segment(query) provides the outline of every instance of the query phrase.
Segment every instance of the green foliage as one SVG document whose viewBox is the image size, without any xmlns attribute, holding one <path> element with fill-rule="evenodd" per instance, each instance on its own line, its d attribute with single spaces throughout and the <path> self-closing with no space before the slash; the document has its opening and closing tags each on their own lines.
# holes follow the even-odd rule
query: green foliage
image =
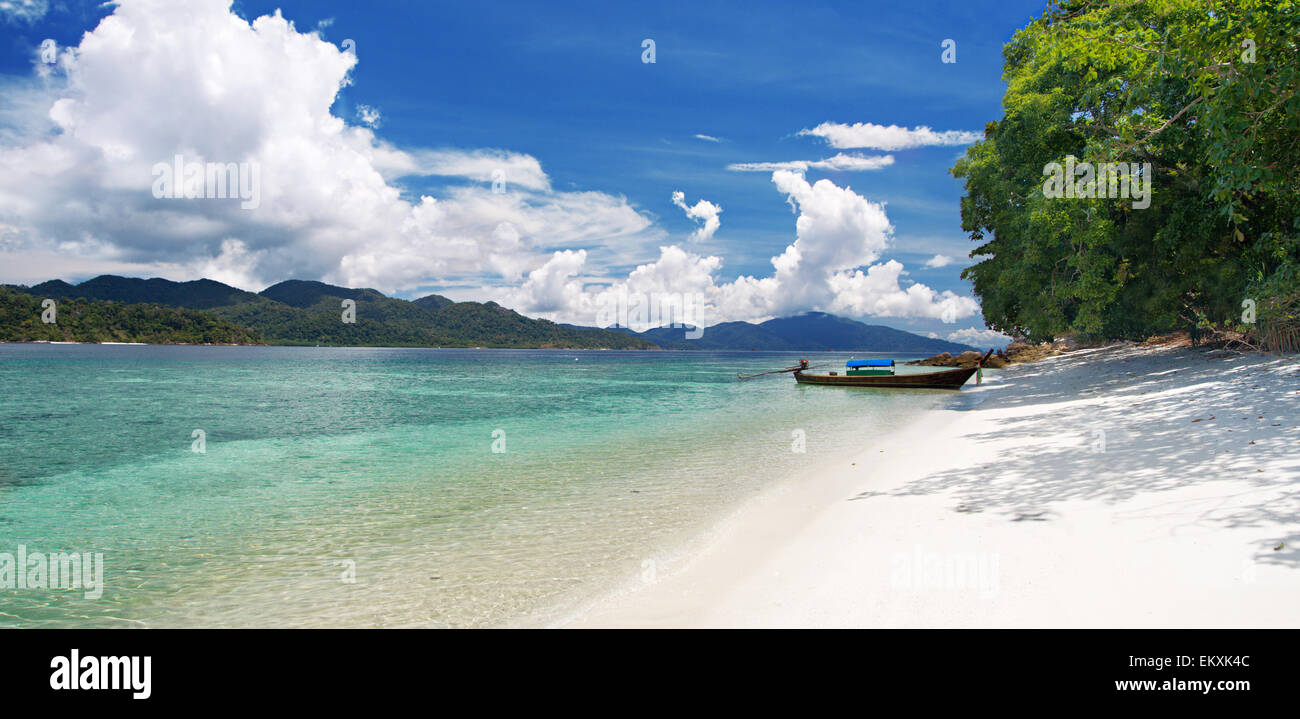
<svg viewBox="0 0 1300 719">
<path fill-rule="evenodd" d="M 1261 274 L 1251 281 L 1246 290 L 1247 298 L 1255 302 L 1256 318 L 1252 333 L 1265 348 L 1279 352 L 1300 352 L 1300 269 L 1295 265 L 1286 265 L 1266 277 Z"/>
<path fill-rule="evenodd" d="M 979 245 L 970 255 L 980 261 L 962 273 L 973 283 L 990 327 L 1033 340 L 1045 340 L 1068 331 L 1099 338 L 1139 338 L 1162 332 L 1235 322 L 1252 268 L 1265 268 L 1265 274 L 1300 262 L 1300 169 L 1300 6 L 1288 0 L 1140 0 L 1125 2 L 1076 0 L 1050 4 L 1042 17 L 1017 33 L 1004 49 L 1004 114 L 951 170 L 967 184 L 962 203 L 962 226 Z M 1056 199 L 1043 196 L 1044 166 L 1072 157 L 1081 162 L 1152 163 L 1154 188 L 1150 208 L 1136 209 L 1128 199 Z"/>
<path fill-rule="evenodd" d="M 254 344 L 262 342 L 257 333 L 223 320 L 203 311 L 168 307 L 156 304 L 125 304 L 104 300 L 77 298 L 56 299 L 56 323 L 48 324 L 42 321 L 42 298 L 0 285 L 0 340 L 9 341 L 134 342 L 153 344 Z"/>
</svg>

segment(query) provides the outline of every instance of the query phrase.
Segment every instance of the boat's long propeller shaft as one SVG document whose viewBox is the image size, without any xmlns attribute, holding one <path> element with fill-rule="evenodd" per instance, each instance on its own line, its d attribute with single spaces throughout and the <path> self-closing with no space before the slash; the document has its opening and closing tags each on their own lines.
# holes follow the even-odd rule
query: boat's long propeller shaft
<svg viewBox="0 0 1300 719">
<path fill-rule="evenodd" d="M 830 365 L 810 366 L 806 364 L 801 364 L 795 366 L 782 369 L 774 370 L 747 375 L 738 374 L 738 379 L 744 380 L 766 375 L 794 372 L 800 370 L 819 369 L 837 365 Z"/>
<path fill-rule="evenodd" d="M 804 368 L 800 366 L 797 366 L 788 368 L 757 373 L 756 374 L 744 375 L 738 374 L 738 379 L 744 380 L 761 376 L 773 374 L 792 372 Z"/>
</svg>

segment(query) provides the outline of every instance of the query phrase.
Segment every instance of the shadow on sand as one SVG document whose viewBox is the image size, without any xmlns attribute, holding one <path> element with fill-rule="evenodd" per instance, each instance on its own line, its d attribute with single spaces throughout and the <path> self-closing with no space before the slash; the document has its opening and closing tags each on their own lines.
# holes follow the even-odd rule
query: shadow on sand
<svg viewBox="0 0 1300 719">
<path fill-rule="evenodd" d="M 995 389 L 980 410 L 1021 409 L 1014 416 L 994 419 L 994 431 L 966 436 L 977 443 L 1012 441 L 995 462 L 923 477 L 890 492 L 865 492 L 852 499 L 953 492 L 958 513 L 999 512 L 1014 522 L 1053 521 L 1053 505 L 1068 500 L 1120 501 L 1220 479 L 1244 480 L 1235 491 L 1189 503 L 1175 500 L 1145 509 L 1145 516 L 1194 511 L 1193 526 L 1264 527 L 1278 523 L 1300 528 L 1300 365 L 1293 360 L 1187 349 L 1152 351 L 1123 346 L 1081 352 L 1015 368 Z M 1264 563 L 1300 566 L 1300 533 L 1260 537 L 1255 559 Z"/>
</svg>

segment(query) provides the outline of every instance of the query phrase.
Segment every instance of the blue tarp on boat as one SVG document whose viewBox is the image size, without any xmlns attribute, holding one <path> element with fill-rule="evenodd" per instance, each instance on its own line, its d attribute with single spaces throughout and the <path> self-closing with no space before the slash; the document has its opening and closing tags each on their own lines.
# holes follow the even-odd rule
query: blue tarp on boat
<svg viewBox="0 0 1300 719">
<path fill-rule="evenodd" d="M 846 363 L 846 367 L 850 368 L 863 367 L 894 367 L 894 360 L 890 359 L 872 359 L 870 360 L 851 360 Z"/>
</svg>

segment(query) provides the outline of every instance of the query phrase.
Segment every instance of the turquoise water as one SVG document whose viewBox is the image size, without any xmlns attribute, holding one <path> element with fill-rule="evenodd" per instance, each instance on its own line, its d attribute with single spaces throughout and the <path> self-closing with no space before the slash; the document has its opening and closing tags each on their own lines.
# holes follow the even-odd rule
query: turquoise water
<svg viewBox="0 0 1300 719">
<path fill-rule="evenodd" d="M 0 626 L 492 626 L 513 624 L 594 595 L 705 528 L 728 508 L 772 481 L 860 447 L 863 433 L 884 431 L 930 408 L 962 402 L 961 395 L 939 391 L 881 391 L 799 386 L 786 374 L 738 383 L 736 374 L 792 365 L 800 354 L 243 347 L 0 345 L 0 552 L 103 552 L 106 584 L 101 598 L 87 599 L 81 590 L 0 588 Z M 792 452 L 792 431 L 805 432 L 807 453 Z M 814 363 L 843 362 L 845 353 L 812 356 Z M 205 452 L 194 452 L 194 430 L 205 432 Z"/>
</svg>

